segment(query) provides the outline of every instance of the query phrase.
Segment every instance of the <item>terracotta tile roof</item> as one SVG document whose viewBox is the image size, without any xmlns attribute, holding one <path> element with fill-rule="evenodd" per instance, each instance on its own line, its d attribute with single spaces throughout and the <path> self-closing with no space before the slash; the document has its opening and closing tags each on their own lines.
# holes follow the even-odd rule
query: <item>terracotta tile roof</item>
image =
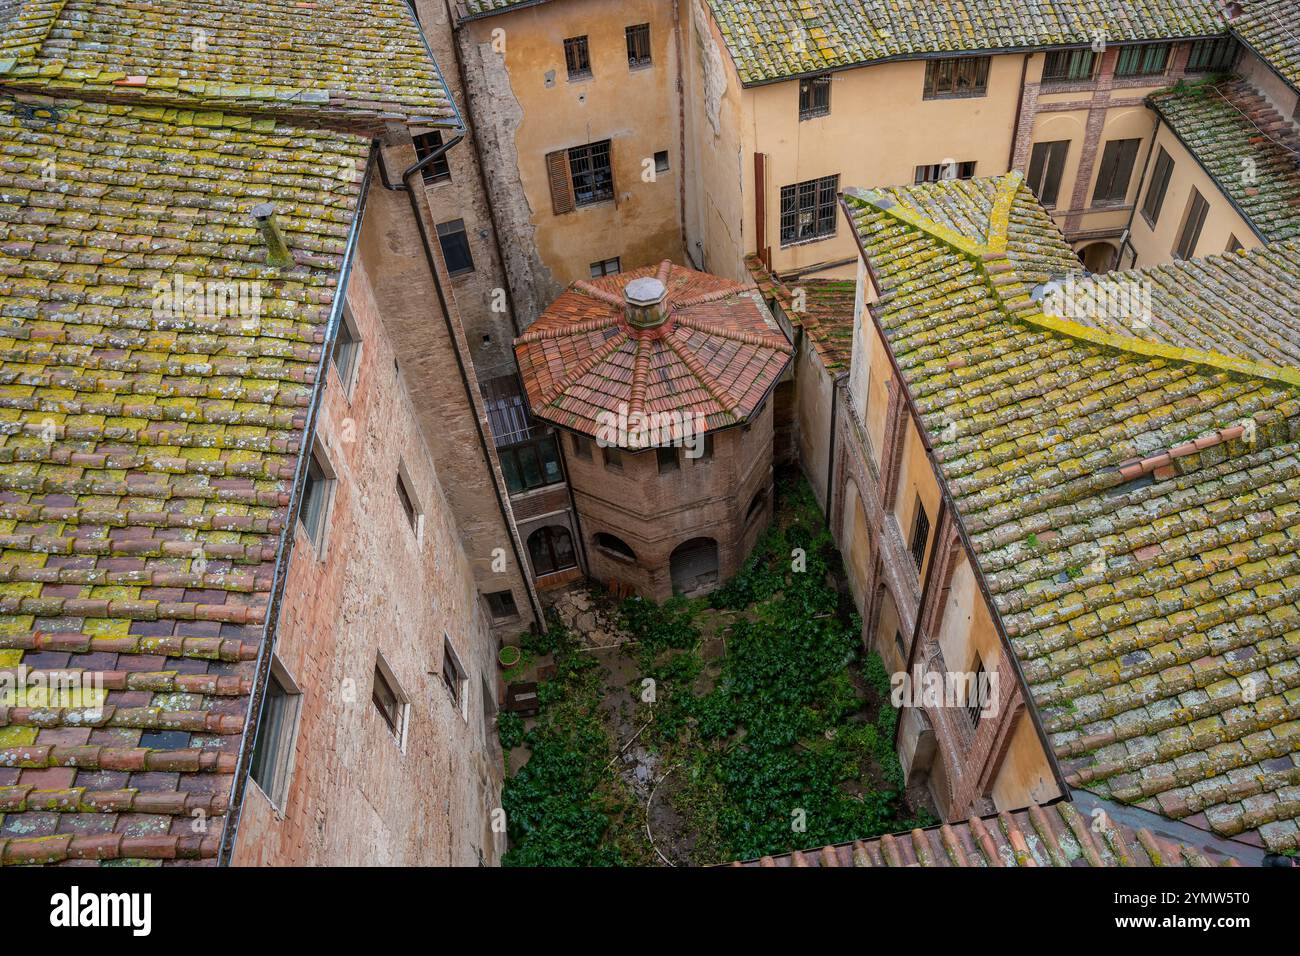
<svg viewBox="0 0 1300 956">
<path fill-rule="evenodd" d="M 1107 817 L 1093 818 L 1069 802 L 1061 801 L 1046 807 L 1034 807 L 899 834 L 732 864 L 753 867 L 1118 867 L 1122 866 L 1179 867 L 1239 866 L 1239 857 L 1198 841 L 1184 842 L 1152 828 L 1135 828 Z M 1098 830 L 1093 830 L 1094 818 L 1103 821 Z"/>
<path fill-rule="evenodd" d="M 756 289 L 666 262 L 605 278 L 573 283 L 515 343 L 516 356 L 533 415 L 561 426 L 596 436 L 602 411 L 617 414 L 623 404 L 629 413 L 679 413 L 704 415 L 709 431 L 746 421 L 759 406 L 788 364 L 792 349 Z M 642 277 L 657 277 L 666 284 L 669 319 L 654 330 L 633 329 L 627 322 L 622 305 L 625 285 Z"/>
<path fill-rule="evenodd" d="M 776 300 L 789 321 L 802 327 L 831 374 L 848 370 L 851 362 L 854 309 L 856 297 L 856 280 L 805 278 L 784 282 L 765 268 L 757 257 L 748 257 L 746 262 L 764 300 Z"/>
<path fill-rule="evenodd" d="M 1300 7 L 1292 0 L 1244 0 L 1242 14 L 1231 22 L 1232 31 L 1264 59 L 1296 89 L 1300 91 Z"/>
<path fill-rule="evenodd" d="M 748 84 L 891 58 L 909 58 L 927 54 L 972 52 L 1069 44 L 1088 44 L 1102 31 L 1111 42 L 1209 36 L 1225 32 L 1218 0 L 1096 0 L 1084 4 L 1074 0 L 708 0 L 743 83 Z"/>
<path fill-rule="evenodd" d="M 0 864 L 81 860 L 213 860 L 221 838 L 279 544 L 319 357 L 370 143 L 362 136 L 284 125 L 272 117 L 54 99 L 47 115 L 0 109 L 0 550 Z M 167 300 L 177 282 L 245 283 L 243 313 Z M 296 264 L 273 267 L 250 209 L 269 200 Z M 103 677 L 102 693 L 76 700 L 39 693 L 51 671 Z"/>
<path fill-rule="evenodd" d="M 1220 190 L 1229 195 L 1266 241 L 1300 236 L 1300 139 L 1291 123 L 1275 111 L 1261 95 L 1242 80 L 1220 84 L 1205 83 L 1166 90 L 1149 98 L 1153 107 L 1215 181 Z"/>
<path fill-rule="evenodd" d="M 0 83 L 85 98 L 127 97 L 212 110 L 231 109 L 330 116 L 355 122 L 395 118 L 422 125 L 460 125 L 408 5 L 400 0 L 272 0 L 254 5 L 240 0 L 23 0 L 0 40 Z"/>
<path fill-rule="evenodd" d="M 1127 333 L 1042 313 L 1038 284 L 1077 265 L 1063 239 L 1016 173 L 996 179 L 848 194 L 845 201 L 882 288 L 875 311 L 902 371 L 1067 781 L 1106 797 L 1277 849 L 1296 847 L 1300 800 L 1300 375 L 1295 362 L 1300 241 L 1128 275 L 1155 284 L 1150 322 Z M 1240 345 L 1221 347 L 1228 334 L 1240 334 Z"/>
</svg>

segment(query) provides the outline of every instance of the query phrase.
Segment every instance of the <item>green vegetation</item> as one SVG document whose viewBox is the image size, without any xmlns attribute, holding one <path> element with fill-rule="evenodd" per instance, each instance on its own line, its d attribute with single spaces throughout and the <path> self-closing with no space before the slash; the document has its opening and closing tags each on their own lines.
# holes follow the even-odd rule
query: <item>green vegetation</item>
<svg viewBox="0 0 1300 956">
<path fill-rule="evenodd" d="M 933 822 L 911 817 L 902 799 L 902 774 L 892 747 L 897 713 L 889 704 L 889 678 L 877 655 L 862 653 L 859 621 L 835 586 L 840 560 L 806 482 L 781 486 L 779 515 L 740 572 L 706 602 L 676 599 L 661 606 L 634 598 L 619 607 L 624 628 L 634 637 L 638 677 L 629 689 L 637 705 L 632 724 L 646 729 L 639 742 L 656 755 L 659 784 L 649 818 L 657 847 L 701 865 L 875 836 Z M 556 655 L 567 663 L 546 694 L 539 724 L 523 738 L 532 755 L 522 770 L 507 782 L 505 803 L 513 846 L 505 861 L 513 864 L 654 862 L 659 858 L 645 836 L 646 811 L 629 812 L 629 791 L 611 763 L 619 748 L 602 722 L 598 708 L 601 690 L 589 656 L 569 648 Z M 653 700 L 642 697 L 644 678 L 654 679 Z M 725 653 L 704 654 L 724 642 Z"/>
</svg>

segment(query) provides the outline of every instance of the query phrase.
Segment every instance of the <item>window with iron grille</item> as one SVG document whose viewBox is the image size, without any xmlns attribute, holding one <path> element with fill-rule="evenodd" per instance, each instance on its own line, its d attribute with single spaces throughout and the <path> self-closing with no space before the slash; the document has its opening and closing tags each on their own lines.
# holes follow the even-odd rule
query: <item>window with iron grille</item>
<svg viewBox="0 0 1300 956">
<path fill-rule="evenodd" d="M 588 45 L 588 37 L 584 36 L 568 38 L 563 41 L 567 73 L 570 80 L 588 77 L 592 75 Z"/>
<path fill-rule="evenodd" d="M 986 56 L 935 59 L 927 62 L 924 91 L 924 99 L 982 96 L 986 95 L 991 58 Z"/>
<path fill-rule="evenodd" d="M 568 149 L 568 156 L 574 199 L 576 206 L 589 205 L 613 199 L 613 191 L 610 140 L 603 141 Z"/>
<path fill-rule="evenodd" d="M 831 78 L 830 73 L 818 76 L 800 79 L 799 94 L 799 119 L 804 120 L 828 115 L 830 111 L 830 100 Z"/>
<path fill-rule="evenodd" d="M 442 154 L 422 168 L 423 181 L 427 184 L 432 184 L 451 181 L 451 175 L 446 154 Z M 422 161 L 431 154 L 442 148 L 443 140 L 440 132 L 435 131 L 428 133 L 416 135 L 413 139 L 417 159 Z"/>
<path fill-rule="evenodd" d="M 1152 43 L 1127 46 L 1121 48 L 1116 64 L 1115 73 L 1116 77 L 1131 77 L 1161 75 L 1165 72 L 1167 64 L 1170 45 L 1166 43 Z"/>
<path fill-rule="evenodd" d="M 1191 44 L 1186 68 L 1186 72 L 1226 72 L 1231 70 L 1235 63 L 1237 52 L 1237 43 L 1233 37 L 1222 37 L 1215 39 L 1198 41 Z"/>
<path fill-rule="evenodd" d="M 780 241 L 783 245 L 835 236 L 837 222 L 836 209 L 839 175 L 837 174 L 782 187 L 780 197 Z"/>
<path fill-rule="evenodd" d="M 1150 226 L 1154 227 L 1159 217 L 1174 167 L 1173 161 L 1165 149 L 1160 147 L 1142 209 L 1143 217 Z"/>
<path fill-rule="evenodd" d="M 916 499 L 915 515 L 909 549 L 915 563 L 918 573 L 923 567 L 930 529 L 930 522 L 919 497 Z"/>
<path fill-rule="evenodd" d="M 977 727 L 981 718 L 984 704 L 983 698 L 983 687 L 985 670 L 981 661 L 977 657 L 973 683 L 968 685 L 969 695 L 966 705 L 967 715 L 973 727 Z"/>
<path fill-rule="evenodd" d="M 646 23 L 625 27 L 628 63 L 630 69 L 637 69 L 650 66 L 652 62 L 650 39 L 650 26 L 647 22 Z"/>
<path fill-rule="evenodd" d="M 947 180 L 962 179 L 970 179 L 974 177 L 976 168 L 976 161 L 952 162 L 922 165 L 916 167 L 914 177 L 915 184 L 933 183 Z"/>
<path fill-rule="evenodd" d="M 1085 82 L 1091 80 L 1095 74 L 1098 57 L 1090 48 L 1053 51 L 1046 54 L 1042 80 L 1045 83 Z"/>
</svg>

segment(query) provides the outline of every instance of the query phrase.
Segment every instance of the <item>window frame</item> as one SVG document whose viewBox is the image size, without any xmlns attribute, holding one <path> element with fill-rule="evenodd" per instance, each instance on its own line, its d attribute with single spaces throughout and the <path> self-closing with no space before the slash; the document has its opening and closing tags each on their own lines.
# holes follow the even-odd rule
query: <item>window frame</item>
<svg viewBox="0 0 1300 956">
<path fill-rule="evenodd" d="M 1234 36 L 1224 36 L 1192 41 L 1188 44 L 1188 54 L 1184 71 L 1190 74 L 1207 74 L 1229 72 L 1235 64 L 1240 48 Z M 1196 63 L 1199 52 L 1209 50 L 1208 54 L 1200 57 L 1201 63 Z"/>
<path fill-rule="evenodd" d="M 572 193 L 575 208 L 596 205 L 613 200 L 615 195 L 612 166 L 612 140 L 606 139 L 568 148 L 566 152 Z M 580 179 L 590 179 L 591 184 L 587 198 L 582 198 L 584 194 L 579 187 Z M 597 165 L 597 159 L 603 153 L 604 165 Z M 579 163 L 588 165 L 583 171 L 576 168 Z M 601 183 L 602 171 L 605 175 L 606 182 Z"/>
<path fill-rule="evenodd" d="M 799 108 L 798 117 L 801 122 L 829 115 L 831 110 L 831 90 L 832 74 L 824 73 L 799 79 Z"/>
<path fill-rule="evenodd" d="M 1114 76 L 1119 79 L 1131 79 L 1161 77 L 1168 73 L 1171 57 L 1172 43 L 1159 41 L 1124 45 L 1120 47 L 1114 69 Z M 1162 51 L 1159 68 L 1151 69 L 1145 68 L 1152 53 L 1158 49 Z M 1137 62 L 1125 68 L 1125 60 L 1131 55 Z"/>
<path fill-rule="evenodd" d="M 657 474 L 662 475 L 680 471 L 680 458 L 677 447 L 672 446 L 656 446 L 655 450 L 656 458 Z"/>
<path fill-rule="evenodd" d="M 1091 205 L 1095 207 L 1124 205 L 1127 201 L 1132 185 L 1137 156 L 1143 140 L 1135 137 L 1107 140 L 1103 148 L 1097 171 L 1097 177 L 1093 187 Z M 1108 184 L 1102 179 L 1107 170 L 1107 161 L 1114 148 L 1114 164 L 1108 182 L 1109 187 L 1103 195 L 1103 186 Z M 1115 188 L 1122 179 L 1123 189 L 1119 195 L 1115 195 Z M 1126 166 L 1126 174 L 1121 178 L 1120 169 Z"/>
<path fill-rule="evenodd" d="M 992 56 L 958 56 L 926 59 L 923 100 L 933 100 L 963 98 L 977 98 L 987 96 Z M 959 85 L 964 81 L 973 84 L 964 88 Z"/>
<path fill-rule="evenodd" d="M 602 464 L 607 469 L 622 473 L 624 470 L 623 456 L 621 450 L 612 446 L 607 446 L 601 448 L 602 454 Z"/>
<path fill-rule="evenodd" d="M 335 492 L 337 477 L 319 438 L 315 438 L 311 447 L 296 519 L 302 526 L 320 561 L 325 557 L 329 526 Z"/>
<path fill-rule="evenodd" d="M 1057 50 L 1050 50 L 1045 53 L 1041 82 L 1042 86 L 1055 86 L 1093 82 L 1096 78 L 1101 58 L 1090 46 Z M 1086 62 L 1088 68 L 1085 76 L 1073 68 Z M 1052 71 L 1053 64 L 1060 64 L 1064 59 L 1065 69 Z"/>
<path fill-rule="evenodd" d="M 1038 142 L 1033 145 L 1026 178 L 1028 186 L 1045 208 L 1055 208 L 1060 198 L 1060 188 L 1071 142 L 1069 139 Z M 1036 165 L 1039 170 L 1035 177 Z"/>
<path fill-rule="evenodd" d="M 250 777 L 277 811 L 284 809 L 295 762 L 297 737 L 302 707 L 302 692 L 277 655 L 273 654 L 262 703 L 249 773 Z M 273 700 L 279 700 L 281 709 L 274 717 L 274 724 L 268 722 L 268 711 L 273 707 Z M 266 773 L 269 760 L 269 779 L 259 779 L 259 774 Z M 280 693 L 273 696 L 271 692 L 274 686 L 280 687 Z M 273 739 L 267 740 L 268 732 Z"/>
<path fill-rule="evenodd" d="M 426 186 L 452 182 L 452 178 L 447 153 L 443 154 L 421 169 L 423 180 Z M 436 130 L 411 136 L 418 162 L 422 161 L 431 153 L 442 148 L 444 144 L 441 131 Z"/>
<path fill-rule="evenodd" d="M 418 541 L 422 541 L 423 521 L 423 512 L 404 463 L 400 461 L 396 474 L 395 488 L 398 500 L 412 531 L 416 536 Z"/>
<path fill-rule="evenodd" d="M 908 545 L 909 551 L 914 560 L 918 576 L 923 569 L 932 529 L 929 517 L 925 509 L 924 504 L 918 494 L 916 501 Z"/>
<path fill-rule="evenodd" d="M 591 440 L 589 437 L 575 433 L 570 433 L 571 445 L 572 450 L 575 456 L 581 459 L 590 461 L 593 457 Z"/>
<path fill-rule="evenodd" d="M 1141 214 L 1148 226 L 1154 229 L 1160 217 L 1170 181 L 1176 166 L 1173 159 L 1163 146 L 1158 146 L 1158 153 L 1152 168 L 1152 175 L 1142 205 Z"/>
<path fill-rule="evenodd" d="M 1209 201 L 1193 186 L 1185 209 L 1183 221 L 1179 228 L 1172 254 L 1176 260 L 1183 261 L 1195 258 L 1196 249 L 1199 244 L 1210 206 Z"/>
<path fill-rule="evenodd" d="M 518 605 L 514 598 L 513 590 L 508 589 L 494 592 L 483 592 L 483 597 L 488 608 L 489 614 L 493 621 L 502 621 L 519 617 Z"/>
<path fill-rule="evenodd" d="M 984 702 L 980 695 L 980 677 L 987 672 L 981 657 L 977 654 L 975 660 L 975 666 L 973 670 L 974 678 L 971 688 L 973 699 L 966 702 L 965 712 L 973 729 L 978 729 L 982 716 Z"/>
<path fill-rule="evenodd" d="M 589 263 L 589 272 L 591 278 L 601 278 L 621 273 L 621 256 L 617 256 L 607 259 L 599 260 Z M 613 270 L 607 269 L 610 263 L 614 264 Z"/>
<path fill-rule="evenodd" d="M 782 248 L 834 238 L 838 229 L 838 199 L 840 175 L 836 173 L 780 187 L 779 243 Z M 806 213 L 810 215 L 815 231 L 809 234 L 800 234 L 800 219 Z"/>
<path fill-rule="evenodd" d="M 476 270 L 466 224 L 464 219 L 455 219 L 436 224 L 435 230 L 444 264 L 450 277 L 458 277 L 472 273 Z M 463 240 L 463 254 L 467 264 L 453 269 L 451 256 L 448 247 L 449 240 L 453 241 L 460 236 Z"/>
<path fill-rule="evenodd" d="M 345 301 L 331 352 L 331 364 L 339 378 L 345 397 L 351 398 L 358 380 L 363 340 L 356 327 L 355 319 L 350 304 Z"/>
<path fill-rule="evenodd" d="M 629 70 L 633 71 L 645 69 L 653 65 L 653 59 L 650 24 L 646 22 L 625 26 L 625 39 Z M 636 56 L 635 53 L 640 52 L 643 38 L 644 56 Z"/>
<path fill-rule="evenodd" d="M 593 76 L 589 46 L 589 36 L 585 35 L 563 38 L 563 48 L 567 77 L 570 82 L 583 80 Z"/>
<path fill-rule="evenodd" d="M 381 652 L 377 652 L 372 677 L 371 700 L 379 714 L 384 726 L 393 737 L 401 751 L 405 750 L 410 711 L 410 700 Z M 379 688 L 381 683 L 393 700 L 391 707 L 394 713 L 390 714 L 389 706 L 379 699 Z"/>
<path fill-rule="evenodd" d="M 609 532 L 601 531 L 593 534 L 592 545 L 602 553 L 616 560 L 633 564 L 637 562 L 636 551 L 621 538 Z M 606 543 L 606 538 L 622 546 L 622 548 Z"/>
<path fill-rule="evenodd" d="M 513 496 L 564 483 L 565 477 L 560 450 L 554 432 L 548 431 L 526 440 L 496 447 L 503 476 L 506 480 L 508 493 Z M 530 453 L 533 457 L 538 481 L 529 481 L 525 457 Z M 552 479 L 548 474 L 548 463 L 553 464 L 557 475 Z M 546 453 L 549 445 L 549 459 Z"/>
<path fill-rule="evenodd" d="M 463 720 L 467 720 L 468 709 L 469 681 L 468 671 L 464 667 L 451 641 L 449 634 L 444 632 L 442 663 L 440 669 L 440 677 L 449 694 L 452 704 Z"/>
<path fill-rule="evenodd" d="M 970 179 L 974 178 L 979 161 L 959 161 L 954 163 L 925 164 L 916 166 L 914 172 L 914 185 L 930 184 L 947 181 Z M 951 177 L 942 176 L 942 170 L 954 166 L 958 173 Z"/>
</svg>

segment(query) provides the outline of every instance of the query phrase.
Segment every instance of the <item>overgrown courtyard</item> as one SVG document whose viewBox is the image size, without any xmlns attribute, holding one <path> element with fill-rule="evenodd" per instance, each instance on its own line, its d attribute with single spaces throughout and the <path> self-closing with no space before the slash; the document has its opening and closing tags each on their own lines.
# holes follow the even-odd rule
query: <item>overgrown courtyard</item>
<svg viewBox="0 0 1300 956">
<path fill-rule="evenodd" d="M 801 479 L 781 483 L 777 515 L 739 575 L 707 598 L 654 604 L 634 598 L 615 605 L 603 596 L 580 597 L 578 627 L 557 618 L 547 633 L 523 637 L 524 660 L 508 679 L 529 679 L 540 671 L 539 714 L 527 721 L 504 712 L 498 722 L 509 769 L 503 800 L 511 840 L 506 865 L 705 865 L 874 836 L 932 822 L 926 812 L 907 808 L 893 742 L 897 713 L 889 703 L 889 679 L 878 657 L 861 649 L 859 621 L 841 588 L 840 560 L 808 485 Z"/>
</svg>

